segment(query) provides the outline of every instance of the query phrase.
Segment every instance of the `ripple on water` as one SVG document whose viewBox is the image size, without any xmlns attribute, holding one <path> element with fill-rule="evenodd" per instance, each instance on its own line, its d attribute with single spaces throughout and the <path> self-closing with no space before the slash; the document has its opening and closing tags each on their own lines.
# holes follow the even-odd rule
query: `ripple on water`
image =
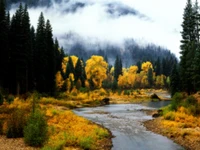
<svg viewBox="0 0 200 150">
<path fill-rule="evenodd" d="M 146 130 L 146 129 L 142 124 L 142 122 L 148 120 L 152 119 L 152 117 L 147 115 L 142 111 L 140 110 L 145 109 L 154 109 L 151 107 L 147 107 L 148 105 L 145 106 L 136 104 L 119 104 L 117 105 L 108 105 L 104 107 L 90 108 L 86 108 L 76 109 L 74 112 L 81 116 L 85 117 L 95 122 L 103 125 L 109 129 L 110 129 L 113 134 L 116 137 L 112 139 L 113 143 L 113 150 L 183 150 L 183 148 L 167 138 L 157 134 L 155 134 L 151 132 Z M 108 112 L 106 113 L 94 113 L 96 112 Z"/>
</svg>

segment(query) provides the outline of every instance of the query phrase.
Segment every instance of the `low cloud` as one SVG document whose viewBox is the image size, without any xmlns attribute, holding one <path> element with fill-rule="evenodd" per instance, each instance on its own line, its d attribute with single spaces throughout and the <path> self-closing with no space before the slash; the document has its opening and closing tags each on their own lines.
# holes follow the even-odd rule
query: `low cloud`
<svg viewBox="0 0 200 150">
<path fill-rule="evenodd" d="M 60 0 L 60 4 L 53 1 L 51 7 L 43 7 L 29 8 L 29 13 L 31 21 L 35 28 L 37 27 L 38 19 L 41 12 L 43 12 L 46 19 L 50 20 L 53 28 L 53 32 L 54 36 L 58 38 L 62 46 L 69 44 L 66 37 L 69 36 L 69 33 L 75 33 L 79 35 L 78 37 L 86 42 L 90 43 L 100 41 L 100 43 L 107 42 L 120 45 L 124 42 L 124 39 L 132 38 L 142 44 L 153 42 L 154 43 L 160 45 L 169 49 L 179 57 L 179 48 L 181 36 L 180 35 L 183 11 L 186 3 L 186 0 L 139 0 Z M 14 13 L 15 9 L 11 9 L 11 14 Z"/>
</svg>

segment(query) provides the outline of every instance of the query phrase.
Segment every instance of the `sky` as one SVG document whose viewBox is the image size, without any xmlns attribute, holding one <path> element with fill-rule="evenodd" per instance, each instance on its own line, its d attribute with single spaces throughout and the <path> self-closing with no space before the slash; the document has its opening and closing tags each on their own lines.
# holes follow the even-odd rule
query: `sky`
<svg viewBox="0 0 200 150">
<path fill-rule="evenodd" d="M 69 32 L 74 32 L 78 34 L 90 43 L 94 40 L 105 41 L 118 44 L 122 44 L 125 39 L 129 38 L 133 38 L 141 44 L 149 43 L 151 42 L 169 49 L 171 51 L 178 57 L 179 57 L 181 35 L 180 33 L 182 29 L 181 26 L 183 13 L 185 5 L 187 0 L 72 0 L 68 3 L 67 0 L 62 0 L 61 4 L 54 3 L 50 8 L 38 7 L 40 8 L 30 8 L 29 13 L 31 20 L 31 24 L 37 27 L 38 18 L 41 12 L 44 12 L 45 19 L 49 19 L 51 23 L 53 28 L 53 32 L 54 36 L 58 38 L 61 45 L 67 41 L 63 37 Z M 81 7 L 74 11 L 65 11 L 70 9 L 76 2 L 81 2 L 87 4 L 85 7 Z M 133 10 L 137 12 L 136 14 L 130 13 L 119 15 L 121 7 L 126 9 L 131 12 Z M 108 13 L 108 8 L 109 4 L 113 4 L 112 9 L 115 9 L 113 14 Z M 11 14 L 15 11 L 11 10 Z"/>
</svg>

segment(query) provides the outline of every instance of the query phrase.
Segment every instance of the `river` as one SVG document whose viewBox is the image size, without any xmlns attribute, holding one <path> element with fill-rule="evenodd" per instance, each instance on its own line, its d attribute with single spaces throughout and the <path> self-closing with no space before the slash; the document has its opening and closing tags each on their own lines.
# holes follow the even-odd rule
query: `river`
<svg viewBox="0 0 200 150">
<path fill-rule="evenodd" d="M 102 125 L 109 129 L 115 137 L 112 139 L 113 145 L 112 150 L 183 150 L 183 148 L 175 143 L 169 139 L 165 137 L 154 133 L 150 131 L 147 131 L 142 122 L 152 119 L 152 117 L 147 115 L 147 114 L 141 110 L 149 110 L 161 107 L 165 105 L 170 102 L 166 102 L 160 101 L 162 102 L 152 102 L 141 104 L 119 104 L 107 105 L 102 107 L 88 108 L 81 108 L 74 110 L 75 113 L 88 119 L 92 121 Z"/>
</svg>

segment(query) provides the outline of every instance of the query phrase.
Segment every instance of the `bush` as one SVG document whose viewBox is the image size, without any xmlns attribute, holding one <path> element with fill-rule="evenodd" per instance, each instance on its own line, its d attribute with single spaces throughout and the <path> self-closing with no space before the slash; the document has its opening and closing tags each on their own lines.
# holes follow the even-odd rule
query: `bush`
<svg viewBox="0 0 200 150">
<path fill-rule="evenodd" d="M 23 137 L 23 131 L 26 124 L 26 118 L 25 114 L 27 114 L 21 109 L 15 109 L 10 116 L 10 118 L 8 120 L 8 128 L 6 134 L 7 138 L 14 138 Z"/>
<path fill-rule="evenodd" d="M 92 143 L 93 143 L 93 139 L 90 137 L 83 137 L 85 138 L 81 138 L 80 141 L 80 147 L 84 149 L 84 150 L 88 150 L 91 149 Z"/>
<path fill-rule="evenodd" d="M 131 90 L 124 90 L 124 95 L 128 95 L 129 96 L 131 92 L 129 91 Z"/>
<path fill-rule="evenodd" d="M 176 111 L 179 106 L 180 106 L 182 101 L 183 101 L 184 97 L 185 96 L 181 93 L 175 93 L 175 94 L 172 98 L 171 106 L 171 110 L 175 110 Z"/>
<path fill-rule="evenodd" d="M 186 102 L 187 105 L 194 105 L 194 106 L 198 105 L 198 101 L 192 96 L 188 96 L 190 97 L 187 97 Z"/>
<path fill-rule="evenodd" d="M 7 99 L 5 100 L 10 104 L 14 101 L 15 97 L 12 95 L 8 95 Z"/>
<path fill-rule="evenodd" d="M 24 130 L 24 137 L 25 143 L 31 146 L 42 146 L 47 139 L 48 139 L 47 130 L 48 128 L 47 123 L 45 119 L 44 114 L 43 114 L 38 110 L 34 111 L 36 112 L 31 113 L 31 114 L 28 120 L 27 125 Z"/>
<path fill-rule="evenodd" d="M 199 105 L 197 100 L 192 96 L 189 96 L 186 100 L 184 104 L 183 105 L 184 107 L 188 109 L 189 113 L 193 115 L 197 115 L 200 114 L 200 105 Z"/>
<path fill-rule="evenodd" d="M 175 112 L 169 112 L 164 115 L 164 119 L 174 121 L 175 119 Z"/>
</svg>

